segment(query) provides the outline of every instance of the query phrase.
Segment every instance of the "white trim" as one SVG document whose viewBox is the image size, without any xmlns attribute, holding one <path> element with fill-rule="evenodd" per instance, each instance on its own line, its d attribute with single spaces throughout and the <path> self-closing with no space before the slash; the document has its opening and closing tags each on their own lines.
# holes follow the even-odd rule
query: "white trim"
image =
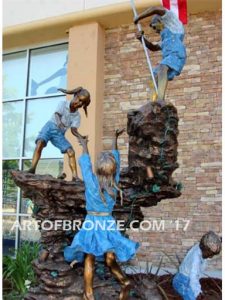
<svg viewBox="0 0 225 300">
<path fill-rule="evenodd" d="M 16 211 L 15 213 L 6 212 L 2 212 L 2 215 L 5 216 L 16 216 L 17 215 Z M 19 216 L 22 217 L 32 217 L 32 214 L 20 213 L 19 212 Z"/>
<path fill-rule="evenodd" d="M 33 158 L 31 157 L 26 157 L 22 156 L 24 157 L 18 157 L 6 158 L 2 157 L 2 161 L 17 160 L 19 161 L 21 159 L 22 161 L 26 160 L 30 160 Z M 54 159 L 57 160 L 62 159 L 63 161 L 63 157 L 44 157 L 39 160 L 51 160 L 49 159 L 54 160 Z"/>
<path fill-rule="evenodd" d="M 46 42 L 34 44 L 34 43 L 26 45 L 27 46 L 11 48 L 10 50 L 3 50 L 2 56 L 3 55 L 12 54 L 18 52 L 20 52 L 28 50 L 32 50 L 44 47 L 55 46 L 57 45 L 69 43 L 69 40 L 67 39 L 61 39 L 57 40 Z"/>
<path fill-rule="evenodd" d="M 43 99 L 48 98 L 61 97 L 65 97 L 65 94 L 47 94 L 49 95 L 31 96 L 26 96 L 23 98 L 13 98 L 3 99 L 2 102 L 3 103 L 11 102 L 22 101 L 25 99 L 26 100 L 30 100 Z"/>
</svg>

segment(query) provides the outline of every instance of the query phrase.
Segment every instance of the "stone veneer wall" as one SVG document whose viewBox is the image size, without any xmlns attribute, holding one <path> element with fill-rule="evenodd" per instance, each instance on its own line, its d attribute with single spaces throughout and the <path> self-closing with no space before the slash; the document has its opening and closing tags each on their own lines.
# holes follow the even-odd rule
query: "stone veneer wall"
<svg viewBox="0 0 225 300">
<path fill-rule="evenodd" d="M 186 30 L 185 40 L 188 58 L 185 68 L 180 76 L 169 82 L 166 99 L 171 102 L 177 107 L 180 120 L 179 125 L 179 150 L 178 159 L 180 167 L 174 174 L 175 179 L 182 182 L 184 187 L 182 197 L 163 201 L 156 206 L 142 209 L 146 219 L 165 220 L 165 230 L 158 231 L 154 230 L 130 233 L 130 237 L 140 242 L 141 247 L 134 262 L 144 266 L 149 261 L 155 265 L 159 264 L 160 259 L 164 251 L 176 261 L 175 252 L 183 259 L 186 252 L 206 231 L 211 230 L 221 233 L 221 178 L 222 174 L 221 157 L 221 133 L 222 129 L 221 108 L 222 97 L 221 50 L 221 12 L 191 15 Z M 149 94 L 149 73 L 142 46 L 135 38 L 136 27 L 132 24 L 106 30 L 105 76 L 104 124 L 103 141 L 104 149 L 110 149 L 112 132 L 116 128 L 126 126 L 128 110 L 144 105 Z M 122 166 L 127 166 L 128 138 L 124 135 L 118 140 L 122 158 Z M 156 41 L 160 38 L 148 27 L 148 23 L 144 22 L 144 30 L 151 41 Z M 221 255 L 211 261 L 210 267 L 221 268 Z M 151 53 L 152 62 L 154 66 L 160 61 L 161 53 Z M 174 267 L 165 256 L 163 266 Z M 184 220 L 191 220 L 187 230 L 183 231 L 185 223 Z M 176 220 L 180 220 L 180 229 L 176 229 Z"/>
</svg>

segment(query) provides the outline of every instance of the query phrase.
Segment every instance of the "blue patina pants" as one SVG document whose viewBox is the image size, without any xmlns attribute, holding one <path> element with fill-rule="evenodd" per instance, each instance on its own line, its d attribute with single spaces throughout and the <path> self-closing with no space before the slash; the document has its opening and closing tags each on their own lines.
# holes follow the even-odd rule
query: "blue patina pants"
<svg viewBox="0 0 225 300">
<path fill-rule="evenodd" d="M 185 300 L 195 300 L 196 298 L 190 286 L 190 279 L 186 276 L 180 273 L 178 273 L 174 276 L 172 284 L 173 286 L 173 287 L 181 297 Z"/>
<path fill-rule="evenodd" d="M 54 122 L 50 121 L 48 121 L 41 130 L 38 135 L 35 142 L 37 143 L 38 140 L 42 140 L 46 143 L 44 144 L 47 145 L 48 141 L 52 141 L 50 142 L 62 152 L 60 153 L 66 153 L 69 148 L 72 148 L 71 144 L 69 143 L 65 137 L 65 129 L 64 131 L 57 127 L 57 126 Z"/>
</svg>

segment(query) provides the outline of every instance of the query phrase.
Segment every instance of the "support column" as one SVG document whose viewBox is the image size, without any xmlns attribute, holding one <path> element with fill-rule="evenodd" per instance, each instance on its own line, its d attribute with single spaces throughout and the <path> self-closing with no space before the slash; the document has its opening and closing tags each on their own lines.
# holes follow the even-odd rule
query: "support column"
<svg viewBox="0 0 225 300">
<path fill-rule="evenodd" d="M 90 92 L 91 98 L 91 103 L 88 107 L 88 117 L 87 119 L 82 109 L 80 109 L 81 117 L 81 125 L 78 131 L 83 135 L 88 135 L 89 139 L 89 149 L 93 164 L 94 165 L 98 154 L 102 149 L 102 136 L 103 114 L 104 82 L 104 61 L 105 39 L 105 30 L 96 22 L 94 23 L 81 25 L 70 28 L 69 33 L 69 44 L 67 88 L 70 89 L 80 86 L 84 87 Z M 81 148 L 76 139 L 69 131 L 66 136 L 75 149 L 77 161 L 82 152 Z M 64 171 L 71 177 L 67 156 L 65 156 L 64 163 Z M 80 176 L 80 173 L 79 167 L 78 172 Z M 71 100 L 71 96 L 67 98 Z"/>
</svg>

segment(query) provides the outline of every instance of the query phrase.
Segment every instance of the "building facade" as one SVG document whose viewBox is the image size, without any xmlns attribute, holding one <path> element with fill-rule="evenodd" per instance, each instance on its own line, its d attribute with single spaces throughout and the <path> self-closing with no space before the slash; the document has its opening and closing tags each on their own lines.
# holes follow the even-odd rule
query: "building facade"
<svg viewBox="0 0 225 300">
<path fill-rule="evenodd" d="M 90 153 L 94 162 L 99 151 L 110 149 L 112 132 L 119 127 L 126 127 L 127 113 L 130 109 L 137 108 L 149 101 L 149 73 L 142 47 L 135 37 L 136 28 L 132 21 L 133 17 L 129 1 L 109 0 L 105 1 L 85 0 L 74 1 L 68 0 L 46 1 L 4 0 L 3 5 L 3 165 L 3 212 L 4 248 L 6 252 L 9 247 L 18 247 L 22 240 L 39 240 L 38 231 L 22 230 L 15 226 L 11 231 L 11 225 L 17 220 L 24 224 L 26 220 L 31 220 L 32 205 L 28 199 L 24 199 L 10 178 L 10 169 L 27 169 L 30 165 L 35 138 L 43 123 L 48 120 L 57 104 L 64 96 L 57 91 L 57 87 L 72 88 L 81 85 L 90 90 L 92 102 L 88 110 L 88 120 L 83 114 L 80 132 L 89 136 L 90 144 Z M 130 236 L 142 244 L 133 264 L 145 267 L 148 262 L 156 266 L 164 255 L 163 263 L 164 267 L 174 267 L 169 257 L 176 261 L 176 253 L 182 259 L 187 251 L 208 229 L 221 233 L 221 202 L 222 198 L 221 185 L 222 172 L 221 155 L 222 126 L 221 113 L 222 88 L 221 79 L 221 1 L 200 1 L 188 0 L 189 19 L 186 29 L 187 63 L 181 75 L 169 83 L 166 99 L 177 107 L 180 120 L 179 124 L 178 155 L 179 168 L 174 175 L 175 179 L 183 184 L 184 189 L 180 198 L 161 201 L 157 206 L 143 209 L 145 219 L 152 221 L 152 227 L 149 231 L 129 232 Z M 44 151 L 37 172 L 41 174 L 47 172 L 55 176 L 63 169 L 70 175 L 67 161 L 57 150 L 49 145 Z M 119 139 L 123 167 L 127 165 L 128 136 L 124 135 Z M 135 2 L 139 12 L 152 5 L 161 5 L 159 0 L 139 0 Z M 143 28 L 152 41 L 157 41 L 158 37 L 150 29 L 147 22 L 143 22 Z M 221 271 L 221 256 L 212 260 L 209 267 L 214 270 Z M 81 150 L 69 132 L 68 136 L 74 147 L 78 157 Z M 151 56 L 154 67 L 158 62 L 161 55 L 155 53 Z"/>
</svg>

